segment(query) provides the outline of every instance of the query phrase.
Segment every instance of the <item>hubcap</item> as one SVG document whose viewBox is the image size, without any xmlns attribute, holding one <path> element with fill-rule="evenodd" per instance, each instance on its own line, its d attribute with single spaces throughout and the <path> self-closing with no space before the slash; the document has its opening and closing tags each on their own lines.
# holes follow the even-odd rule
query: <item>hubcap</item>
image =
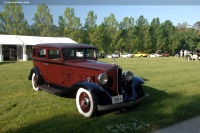
<svg viewBox="0 0 200 133">
<path fill-rule="evenodd" d="M 88 98 L 84 98 L 81 102 L 81 106 L 86 105 L 84 106 L 89 106 L 89 99 Z"/>
<path fill-rule="evenodd" d="M 81 108 L 83 112 L 87 113 L 90 109 L 90 101 L 89 97 L 87 93 L 84 92 L 80 94 L 79 101 L 80 108 Z"/>
</svg>

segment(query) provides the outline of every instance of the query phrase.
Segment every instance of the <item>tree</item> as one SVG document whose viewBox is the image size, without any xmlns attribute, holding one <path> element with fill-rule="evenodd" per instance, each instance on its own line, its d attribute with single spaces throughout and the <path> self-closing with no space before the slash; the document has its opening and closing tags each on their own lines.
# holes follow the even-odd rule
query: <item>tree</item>
<svg viewBox="0 0 200 133">
<path fill-rule="evenodd" d="M 135 29 L 134 22 L 134 18 L 130 17 L 131 18 L 125 17 L 119 25 L 119 29 L 122 31 L 118 44 L 120 46 L 122 46 L 122 48 L 124 51 L 125 52 L 132 52 L 133 48 L 132 46 L 134 45 L 133 42 L 133 41 L 135 38 Z"/>
<path fill-rule="evenodd" d="M 117 50 L 115 45 L 117 45 L 119 39 L 122 32 L 122 31 L 118 29 L 119 25 L 119 24 L 114 15 L 115 14 L 111 14 L 109 17 L 105 17 L 104 19 L 103 26 L 104 24 L 107 30 L 106 32 L 108 33 L 109 42 L 107 42 L 109 45 L 110 49 L 109 51 L 113 53 L 114 52 Z"/>
<path fill-rule="evenodd" d="M 174 28 L 173 24 L 170 20 L 166 20 L 163 24 L 164 28 L 164 34 L 166 38 L 166 40 L 165 44 L 162 48 L 162 50 L 166 52 L 167 51 L 169 51 L 173 42 L 173 39 L 175 31 L 175 26 Z"/>
<path fill-rule="evenodd" d="M 143 48 L 145 52 L 149 53 L 154 52 L 153 47 L 154 49 L 152 38 L 150 27 L 151 26 L 147 25 L 145 27 L 144 35 L 143 40 L 144 38 L 143 44 L 144 42 L 143 47 L 145 48 Z"/>
<path fill-rule="evenodd" d="M 54 36 L 55 31 L 54 33 L 53 28 L 53 19 L 51 14 L 50 13 L 50 9 L 44 4 L 40 4 L 39 6 L 38 4 L 37 12 L 36 12 L 34 17 L 33 20 L 35 21 L 33 25 L 32 26 L 33 30 L 35 31 L 35 35 L 42 36 Z M 49 33 L 50 32 L 52 33 Z"/>
<path fill-rule="evenodd" d="M 144 42 L 145 44 L 145 39 L 144 37 L 147 32 L 150 32 L 148 31 L 149 29 L 149 25 L 147 19 L 145 19 L 142 15 L 137 19 L 136 23 L 137 29 L 137 38 L 138 36 L 137 44 L 138 42 L 136 49 L 139 51 L 143 52 L 147 52 L 149 50 L 145 49 Z M 148 47 L 150 46 L 145 46 Z M 146 44 L 148 44 L 147 42 Z"/>
<path fill-rule="evenodd" d="M 85 23 L 84 27 L 83 27 L 86 32 L 85 31 L 86 35 L 85 33 L 86 37 L 85 35 L 86 41 L 86 42 L 91 43 L 93 39 L 92 37 L 91 39 L 92 33 L 93 35 L 95 28 L 96 30 L 97 24 L 96 25 L 97 15 L 95 15 L 93 11 L 89 11 L 85 20 Z"/>
<path fill-rule="evenodd" d="M 150 52 L 156 52 L 157 48 L 157 45 L 156 47 L 157 42 L 156 29 L 160 26 L 160 22 L 159 18 L 154 18 L 151 23 L 150 26 L 150 32 L 152 39 L 152 44 Z"/>
<path fill-rule="evenodd" d="M 73 8 L 68 8 L 70 7 L 66 8 L 64 12 L 64 16 L 59 18 L 61 19 L 59 20 L 62 20 L 62 23 L 61 23 L 64 28 L 64 36 L 67 36 L 76 41 L 81 42 L 82 42 L 83 38 L 82 34 L 81 33 L 82 29 L 81 28 L 80 18 L 75 16 L 75 13 Z"/>
<path fill-rule="evenodd" d="M 182 49 L 186 49 L 193 50 L 197 48 L 198 46 L 199 41 L 200 43 L 200 37 L 195 26 L 191 27 L 187 27 L 189 26 L 187 22 L 185 22 L 181 24 L 181 23 L 178 24 L 176 30 L 177 28 L 176 34 L 180 35 L 178 36 L 179 44 L 176 50 L 177 51 L 181 50 Z M 198 26 L 198 22 L 193 25 L 197 24 Z"/>
<path fill-rule="evenodd" d="M 199 21 L 197 22 L 192 26 L 197 30 L 197 33 L 200 33 L 200 21 Z"/>
<path fill-rule="evenodd" d="M 90 29 L 96 27 L 97 25 L 96 26 L 97 15 L 95 15 L 93 11 L 89 11 L 87 15 L 87 19 L 86 17 L 85 21 L 86 19 L 85 23 L 85 27 L 86 29 Z"/>
<path fill-rule="evenodd" d="M 70 30 L 75 30 L 81 28 L 80 18 L 75 16 L 75 13 L 73 8 L 69 8 L 69 7 L 65 9 L 64 13 L 64 17 L 63 17 L 65 21 L 65 28 L 69 29 Z"/>
<path fill-rule="evenodd" d="M 131 18 L 125 17 L 120 24 L 120 28 L 123 29 L 128 30 L 132 27 L 134 26 L 134 18 L 130 17 Z"/>
<path fill-rule="evenodd" d="M 105 51 L 105 53 L 109 52 L 110 48 L 108 45 L 109 39 L 110 39 L 107 32 L 106 33 L 107 29 L 106 29 L 107 27 L 103 24 L 100 25 L 94 28 L 94 30 L 93 34 L 90 34 L 91 42 L 92 45 L 96 46 L 98 50 L 100 53 L 104 53 Z"/>
<path fill-rule="evenodd" d="M 23 35 L 28 34 L 28 30 L 29 28 L 27 20 L 24 19 L 24 13 L 22 11 L 22 6 L 20 4 L 16 3 L 9 3 L 11 4 L 6 4 L 4 7 L 4 11 L 0 13 L 0 29 L 1 33 L 20 35 Z"/>
<path fill-rule="evenodd" d="M 64 34 L 64 30 L 66 26 L 66 24 L 65 20 L 63 16 L 59 16 L 58 25 L 58 34 L 59 36 L 63 36 Z"/>
</svg>

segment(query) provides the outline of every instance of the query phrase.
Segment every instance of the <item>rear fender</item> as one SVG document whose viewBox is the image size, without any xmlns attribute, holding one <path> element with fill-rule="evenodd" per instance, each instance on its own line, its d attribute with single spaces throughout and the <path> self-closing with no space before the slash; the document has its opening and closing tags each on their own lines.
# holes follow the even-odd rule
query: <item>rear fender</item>
<svg viewBox="0 0 200 133">
<path fill-rule="evenodd" d="M 37 83 L 40 84 L 44 81 L 43 80 L 42 76 L 41 76 L 39 71 L 38 68 L 34 67 L 33 67 L 30 72 L 29 77 L 28 75 L 28 80 L 31 80 L 32 78 L 32 74 L 35 73 L 36 77 Z"/>
</svg>

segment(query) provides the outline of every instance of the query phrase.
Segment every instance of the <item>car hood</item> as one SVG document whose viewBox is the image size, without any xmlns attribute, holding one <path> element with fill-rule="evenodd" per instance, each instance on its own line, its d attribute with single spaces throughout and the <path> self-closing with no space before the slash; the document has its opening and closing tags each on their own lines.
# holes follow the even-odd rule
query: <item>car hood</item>
<svg viewBox="0 0 200 133">
<path fill-rule="evenodd" d="M 103 70 L 108 70 L 113 69 L 111 68 L 118 66 L 115 64 L 110 64 L 102 62 L 100 62 L 92 60 L 69 60 L 65 62 L 66 65 L 70 65 L 75 67 L 79 67 L 92 69 Z"/>
</svg>

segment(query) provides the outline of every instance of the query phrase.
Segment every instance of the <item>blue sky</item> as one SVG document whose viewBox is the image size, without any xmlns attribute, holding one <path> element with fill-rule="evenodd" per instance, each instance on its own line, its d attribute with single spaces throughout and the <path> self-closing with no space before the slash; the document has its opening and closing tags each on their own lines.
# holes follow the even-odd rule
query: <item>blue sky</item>
<svg viewBox="0 0 200 133">
<path fill-rule="evenodd" d="M 160 18 L 161 23 L 167 20 L 168 20 L 172 21 L 175 26 L 179 23 L 187 22 L 189 25 L 193 25 L 195 22 L 200 21 L 200 14 L 199 16 L 200 9 L 200 5 L 194 6 L 196 5 L 166 5 L 168 6 L 160 5 L 125 5 L 121 6 L 117 5 L 106 5 L 108 6 L 102 5 L 86 5 L 82 6 L 78 5 L 74 6 L 49 5 L 47 6 L 50 8 L 50 12 L 53 16 L 54 22 L 54 24 L 58 25 L 58 16 L 62 15 L 64 14 L 64 10 L 68 7 L 74 8 L 76 16 L 81 18 L 81 22 L 84 26 L 85 20 L 86 16 L 87 18 L 87 13 L 92 10 L 97 16 L 97 23 L 98 25 L 102 23 L 104 18 L 104 17 L 108 17 L 111 13 L 113 13 L 118 21 L 118 22 L 122 21 L 124 17 L 133 17 L 135 20 L 139 18 L 140 15 L 142 15 L 147 19 L 149 23 L 153 20 L 152 19 L 157 17 Z M 33 23 L 32 19 L 37 10 L 37 5 L 24 5 L 23 8 L 25 16 L 25 19 L 27 19 L 30 25 Z M 0 9 L 0 11 L 3 11 L 3 7 L 1 4 Z"/>
</svg>

